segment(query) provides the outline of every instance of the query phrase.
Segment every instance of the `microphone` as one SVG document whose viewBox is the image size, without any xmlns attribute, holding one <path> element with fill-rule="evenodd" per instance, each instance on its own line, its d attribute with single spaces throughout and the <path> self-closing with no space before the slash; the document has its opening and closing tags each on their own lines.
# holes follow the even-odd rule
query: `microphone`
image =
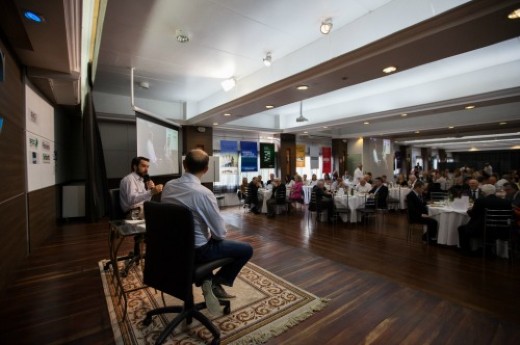
<svg viewBox="0 0 520 345">
<path fill-rule="evenodd" d="M 143 176 L 143 181 L 145 185 L 145 189 L 148 189 L 147 184 L 147 182 L 151 180 L 149 175 L 147 174 Z"/>
</svg>

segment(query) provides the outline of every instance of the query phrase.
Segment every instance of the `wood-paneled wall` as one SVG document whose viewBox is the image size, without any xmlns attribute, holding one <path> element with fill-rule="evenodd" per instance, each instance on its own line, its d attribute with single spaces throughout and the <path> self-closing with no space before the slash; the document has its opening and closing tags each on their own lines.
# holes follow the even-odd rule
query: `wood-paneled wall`
<svg viewBox="0 0 520 345">
<path fill-rule="evenodd" d="M 3 258 L 0 262 L 0 291 L 4 287 L 12 273 L 17 268 L 18 264 L 27 254 L 25 184 L 25 139 L 24 131 L 25 127 L 24 104 L 24 87 L 21 69 L 0 37 L 0 48 L 5 56 L 5 79 L 0 84 L 0 115 L 3 119 L 3 126 L 0 132 L 0 161 L 2 165 L 2 171 L 1 175 L 2 185 L 0 189 L 0 228 L 2 232 L 2 241 L 0 241 L 0 252 Z"/>
<path fill-rule="evenodd" d="M 31 251 L 39 247 L 44 240 L 56 231 L 56 223 L 57 187 L 55 186 L 52 186 L 33 191 L 28 193 L 27 202 L 29 219 L 28 220 L 29 247 Z"/>
</svg>

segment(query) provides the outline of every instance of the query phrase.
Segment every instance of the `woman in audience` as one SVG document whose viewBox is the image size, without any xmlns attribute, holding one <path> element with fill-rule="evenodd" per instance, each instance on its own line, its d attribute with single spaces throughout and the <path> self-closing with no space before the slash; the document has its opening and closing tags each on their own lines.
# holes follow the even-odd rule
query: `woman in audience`
<svg viewBox="0 0 520 345">
<path fill-rule="evenodd" d="M 293 202 L 297 202 L 303 204 L 303 181 L 301 176 L 299 175 L 295 175 L 295 181 L 292 187 L 290 197 L 290 201 Z"/>
<path fill-rule="evenodd" d="M 240 186 L 238 194 L 240 200 L 245 199 L 247 195 L 248 182 L 247 177 L 243 177 L 242 179 L 242 183 Z"/>
<path fill-rule="evenodd" d="M 397 176 L 396 183 L 396 184 L 403 187 L 407 187 L 408 185 L 408 183 L 404 175 L 405 174 L 400 174 Z"/>
</svg>

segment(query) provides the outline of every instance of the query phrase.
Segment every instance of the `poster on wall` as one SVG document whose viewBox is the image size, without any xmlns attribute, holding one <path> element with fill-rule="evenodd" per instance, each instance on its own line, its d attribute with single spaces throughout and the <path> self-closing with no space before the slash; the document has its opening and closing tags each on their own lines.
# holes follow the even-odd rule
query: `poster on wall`
<svg viewBox="0 0 520 345">
<path fill-rule="evenodd" d="M 220 151 L 220 170 L 222 175 L 237 175 L 238 171 L 238 146 L 237 141 L 231 141 L 221 140 L 220 145 L 221 150 Z"/>
<path fill-rule="evenodd" d="M 331 147 L 322 147 L 322 151 L 323 167 L 323 173 L 331 173 Z"/>
<path fill-rule="evenodd" d="M 311 145 L 310 148 L 310 161 L 311 169 L 319 169 L 319 149 L 317 146 L 313 145 Z"/>
<path fill-rule="evenodd" d="M 260 167 L 261 169 L 266 168 L 275 168 L 275 148 L 274 144 L 266 143 L 260 143 Z"/>
<path fill-rule="evenodd" d="M 300 167 L 301 168 L 305 167 L 305 155 L 306 145 L 296 145 L 296 167 Z"/>
<path fill-rule="evenodd" d="M 241 157 L 241 172 L 249 172 L 258 171 L 258 153 L 257 142 L 252 142 L 240 141 Z"/>
</svg>

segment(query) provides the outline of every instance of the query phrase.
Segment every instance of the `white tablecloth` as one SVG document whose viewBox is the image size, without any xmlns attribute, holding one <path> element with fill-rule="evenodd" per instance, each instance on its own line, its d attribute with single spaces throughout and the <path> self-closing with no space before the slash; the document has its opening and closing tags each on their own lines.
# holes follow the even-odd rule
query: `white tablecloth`
<svg viewBox="0 0 520 345">
<path fill-rule="evenodd" d="M 400 203 L 399 204 L 399 208 L 401 209 L 405 209 L 407 208 L 406 201 L 406 197 L 411 190 L 410 188 L 406 187 L 400 187 L 396 188 L 389 188 L 389 196 L 392 198 L 399 199 Z"/>
<path fill-rule="evenodd" d="M 313 187 L 314 186 L 304 186 L 302 187 L 304 198 L 304 202 L 305 204 L 309 204 L 311 198 L 311 194 Z"/>
<path fill-rule="evenodd" d="M 352 196 L 350 195 L 337 195 L 334 197 L 334 201 L 337 207 L 348 207 L 351 212 L 350 218 L 350 222 L 353 223 L 357 222 L 357 208 L 363 207 L 365 202 L 365 195 L 356 194 Z"/>
<path fill-rule="evenodd" d="M 433 218 L 437 220 L 439 226 L 438 230 L 437 241 L 438 244 L 451 245 L 459 245 L 458 230 L 459 226 L 467 223 L 470 218 L 465 210 L 458 210 L 447 206 L 435 207 L 430 206 L 428 209 L 428 214 Z"/>
<path fill-rule="evenodd" d="M 272 193 L 272 189 L 258 189 L 258 196 L 259 200 L 262 204 L 262 208 L 261 208 L 260 212 L 264 213 L 268 213 L 267 204 L 267 200 L 271 199 Z M 286 190 L 286 197 L 288 198 L 290 195 L 290 190 L 288 187 Z"/>
</svg>

